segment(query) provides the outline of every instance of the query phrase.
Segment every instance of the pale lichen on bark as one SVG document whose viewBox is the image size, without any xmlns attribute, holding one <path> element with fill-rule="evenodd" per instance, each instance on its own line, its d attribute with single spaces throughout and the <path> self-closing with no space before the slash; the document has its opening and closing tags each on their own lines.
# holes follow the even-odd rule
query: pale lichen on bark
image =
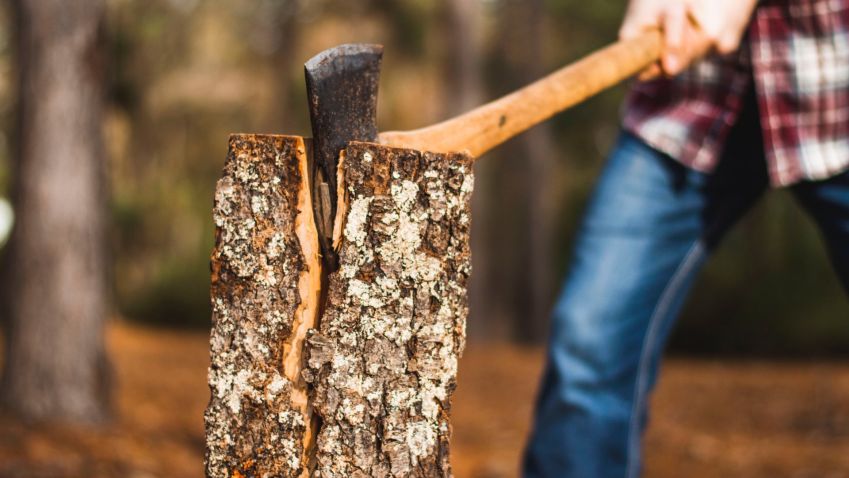
<svg viewBox="0 0 849 478">
<path fill-rule="evenodd" d="M 331 276 L 326 307 L 318 330 L 308 337 L 308 368 L 304 373 L 313 386 L 312 403 L 322 422 L 316 445 L 316 474 L 322 478 L 345 477 L 451 476 L 448 459 L 450 398 L 455 386 L 458 359 L 463 351 L 467 310 L 467 282 L 470 272 L 469 238 L 472 158 L 462 154 L 434 154 L 352 142 L 345 151 L 343 168 L 344 182 L 337 224 L 340 270 Z"/>
<path fill-rule="evenodd" d="M 217 184 L 214 209 L 216 241 L 212 256 L 212 291 L 213 322 L 209 376 L 211 399 L 205 417 L 207 438 L 206 469 L 207 477 L 308 477 L 311 415 L 301 371 L 301 349 L 306 330 L 315 325 L 318 305 L 318 248 L 307 180 L 306 147 L 302 138 L 259 135 L 235 135 L 230 138 L 228 155 L 223 176 Z"/>
</svg>

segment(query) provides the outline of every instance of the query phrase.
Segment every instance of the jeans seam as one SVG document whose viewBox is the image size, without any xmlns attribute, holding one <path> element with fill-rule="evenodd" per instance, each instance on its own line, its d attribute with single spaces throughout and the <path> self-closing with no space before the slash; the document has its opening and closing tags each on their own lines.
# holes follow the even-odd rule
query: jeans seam
<svg viewBox="0 0 849 478">
<path fill-rule="evenodd" d="M 697 257 L 702 250 L 702 242 L 699 238 L 693 244 L 662 293 L 660 299 L 649 320 L 649 327 L 642 344 L 637 379 L 635 384 L 634 397 L 629 425 L 628 440 L 626 478 L 636 478 L 640 463 L 637 437 L 640 433 L 639 426 L 646 396 L 646 383 L 648 372 L 648 364 L 660 325 L 665 322 L 659 319 L 664 317 L 683 281 L 695 265 Z"/>
</svg>

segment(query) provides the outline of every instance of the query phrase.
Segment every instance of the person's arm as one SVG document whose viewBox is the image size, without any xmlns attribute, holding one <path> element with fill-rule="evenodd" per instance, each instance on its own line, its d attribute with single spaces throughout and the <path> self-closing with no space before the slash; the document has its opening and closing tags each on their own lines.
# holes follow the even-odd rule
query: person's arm
<svg viewBox="0 0 849 478">
<path fill-rule="evenodd" d="M 730 53 L 737 49 L 756 5 L 756 0 L 630 0 L 620 32 L 620 38 L 625 39 L 633 38 L 648 29 L 659 28 L 664 32 L 665 45 L 662 58 L 658 65 L 646 72 L 649 77 L 662 72 L 669 76 L 674 76 L 686 69 L 696 60 L 713 51 L 723 54 Z"/>
</svg>

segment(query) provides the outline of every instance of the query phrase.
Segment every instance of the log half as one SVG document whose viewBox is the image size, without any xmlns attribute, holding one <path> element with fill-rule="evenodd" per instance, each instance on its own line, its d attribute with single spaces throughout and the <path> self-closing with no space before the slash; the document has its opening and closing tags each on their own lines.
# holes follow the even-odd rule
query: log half
<svg viewBox="0 0 849 478">
<path fill-rule="evenodd" d="M 455 384 L 458 360 L 464 347 L 467 306 L 467 283 L 470 273 L 470 203 L 473 181 L 471 156 L 460 154 L 433 154 L 366 143 L 351 143 L 344 152 L 339 169 L 338 211 L 334 239 L 339 254 L 340 270 L 330 276 L 326 307 L 318 329 L 310 332 L 307 345 L 308 363 L 304 374 L 313 387 L 310 401 L 321 421 L 316 444 L 316 472 L 321 478 L 376 477 L 446 477 L 451 475 L 448 457 L 450 400 Z"/>
<path fill-rule="evenodd" d="M 234 135 L 230 137 L 228 154 L 223 176 L 217 183 L 214 207 L 216 238 L 211 260 L 212 276 L 212 305 L 211 362 L 209 373 L 211 399 L 205 415 L 206 433 L 206 473 L 208 477 L 307 477 L 311 468 L 314 420 L 307 393 L 307 385 L 302 378 L 303 344 L 307 331 L 316 325 L 321 288 L 318 238 L 311 204 L 306 145 L 301 137 L 261 135 Z"/>
</svg>

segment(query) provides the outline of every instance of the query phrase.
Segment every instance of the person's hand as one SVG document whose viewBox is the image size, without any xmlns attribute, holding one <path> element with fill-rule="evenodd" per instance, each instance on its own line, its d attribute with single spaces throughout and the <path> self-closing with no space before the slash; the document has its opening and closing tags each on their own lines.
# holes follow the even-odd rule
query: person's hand
<svg viewBox="0 0 849 478">
<path fill-rule="evenodd" d="M 669 76 L 674 76 L 686 69 L 695 61 L 712 51 L 724 54 L 736 51 L 758 0 L 713 0 L 709 2 L 702 0 L 631 0 L 620 31 L 620 39 L 630 39 L 649 29 L 662 29 L 664 36 L 664 47 L 659 64 L 652 67 L 642 74 L 642 78 L 657 76 L 661 72 Z"/>
</svg>

